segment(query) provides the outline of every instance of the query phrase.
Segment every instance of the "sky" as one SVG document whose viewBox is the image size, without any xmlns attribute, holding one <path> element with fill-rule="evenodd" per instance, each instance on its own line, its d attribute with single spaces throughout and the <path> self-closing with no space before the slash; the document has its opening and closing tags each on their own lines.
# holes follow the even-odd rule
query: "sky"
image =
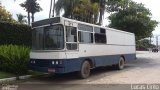
<svg viewBox="0 0 160 90">
<path fill-rule="evenodd" d="M 0 0 L 3 6 L 12 14 L 15 19 L 18 19 L 15 17 L 17 16 L 15 15 L 20 13 L 27 16 L 27 14 L 23 8 L 19 6 L 21 5 L 18 5 L 26 0 L 15 0 L 17 1 L 11 0 Z M 160 22 L 160 18 L 160 14 L 159 10 L 156 9 L 160 8 L 160 0 L 132 0 L 135 1 L 139 3 L 143 3 L 147 9 L 148 8 L 151 11 L 152 15 L 152 19 L 157 21 Z M 40 12 L 35 14 L 35 21 L 48 18 L 49 16 L 50 0 L 38 0 L 39 3 L 43 10 L 43 11 Z M 160 35 L 160 23 L 158 25 L 153 32 L 153 34 L 154 36 L 159 35 Z M 102 26 L 106 26 L 108 24 L 108 20 L 107 19 L 108 14 L 107 13 L 104 15 L 104 19 L 105 19 L 103 23 L 104 25 Z"/>
</svg>

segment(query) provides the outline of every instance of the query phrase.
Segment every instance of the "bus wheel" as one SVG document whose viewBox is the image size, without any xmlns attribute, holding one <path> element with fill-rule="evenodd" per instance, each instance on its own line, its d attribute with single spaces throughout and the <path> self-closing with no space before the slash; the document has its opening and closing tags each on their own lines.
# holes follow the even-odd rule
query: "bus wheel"
<svg viewBox="0 0 160 90">
<path fill-rule="evenodd" d="M 116 67 L 118 70 L 122 70 L 124 67 L 125 61 L 123 57 L 120 57 L 118 64 L 117 63 Z"/>
<path fill-rule="evenodd" d="M 89 62 L 90 61 L 84 61 L 81 67 L 81 69 L 78 74 L 79 74 L 80 78 L 84 79 L 89 77 L 90 75 L 90 70 L 91 66 Z"/>
</svg>

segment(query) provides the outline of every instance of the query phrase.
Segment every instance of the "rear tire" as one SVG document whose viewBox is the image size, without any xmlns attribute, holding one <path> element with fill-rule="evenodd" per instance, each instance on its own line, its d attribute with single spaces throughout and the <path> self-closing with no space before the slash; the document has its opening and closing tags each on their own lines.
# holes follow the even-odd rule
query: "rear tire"
<svg viewBox="0 0 160 90">
<path fill-rule="evenodd" d="M 81 69 L 78 73 L 80 78 L 84 79 L 89 77 L 90 75 L 90 70 L 91 66 L 89 62 L 90 61 L 84 61 L 82 64 Z"/>
<path fill-rule="evenodd" d="M 124 69 L 124 67 L 125 61 L 123 57 L 120 57 L 118 64 L 116 65 L 116 69 L 120 70 Z"/>
</svg>

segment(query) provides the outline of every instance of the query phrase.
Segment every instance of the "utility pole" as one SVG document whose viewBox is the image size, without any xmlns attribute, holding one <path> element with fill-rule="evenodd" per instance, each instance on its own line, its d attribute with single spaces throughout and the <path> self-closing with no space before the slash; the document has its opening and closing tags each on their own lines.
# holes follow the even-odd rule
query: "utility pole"
<svg viewBox="0 0 160 90">
<path fill-rule="evenodd" d="M 158 36 L 156 36 L 156 46 L 158 49 Z"/>
<path fill-rule="evenodd" d="M 159 48 L 159 47 L 158 40 L 159 42 L 158 38 L 160 35 L 157 35 L 156 38 L 156 46 L 158 50 Z"/>
<path fill-rule="evenodd" d="M 152 42 L 151 37 L 150 35 L 150 42 L 149 42 L 151 46 Z"/>
</svg>

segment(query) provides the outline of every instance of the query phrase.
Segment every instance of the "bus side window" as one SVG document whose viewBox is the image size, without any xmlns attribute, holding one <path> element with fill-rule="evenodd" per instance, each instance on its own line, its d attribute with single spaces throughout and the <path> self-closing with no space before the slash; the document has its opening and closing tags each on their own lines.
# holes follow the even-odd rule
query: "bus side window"
<svg viewBox="0 0 160 90">
<path fill-rule="evenodd" d="M 93 33 L 89 32 L 87 32 L 79 31 L 78 34 L 79 38 L 79 42 L 84 43 L 93 43 Z"/>
</svg>

